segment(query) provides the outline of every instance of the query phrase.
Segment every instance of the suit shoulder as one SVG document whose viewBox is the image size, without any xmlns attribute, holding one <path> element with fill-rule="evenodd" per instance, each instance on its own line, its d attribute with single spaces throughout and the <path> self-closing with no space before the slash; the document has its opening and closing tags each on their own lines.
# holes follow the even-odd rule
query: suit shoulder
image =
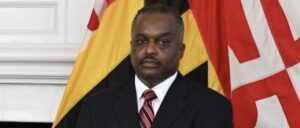
<svg viewBox="0 0 300 128">
<path fill-rule="evenodd" d="M 113 101 L 119 93 L 120 91 L 123 87 L 124 86 L 128 84 L 128 82 L 125 82 L 121 83 L 115 86 L 110 88 L 106 88 L 93 93 L 94 94 L 91 94 L 84 98 L 83 101 L 86 102 L 94 104 L 106 104 Z"/>
<path fill-rule="evenodd" d="M 186 80 L 186 82 L 185 86 L 187 86 L 189 94 L 185 98 L 189 105 L 189 109 L 188 110 L 192 112 L 195 121 L 196 120 L 194 125 L 198 127 L 216 127 L 220 128 L 221 127 L 232 128 L 232 107 L 230 101 L 225 97 L 219 93 L 205 86 L 201 85 L 200 85 L 189 80 Z"/>
<path fill-rule="evenodd" d="M 190 98 L 193 102 L 194 103 L 204 103 L 209 105 L 209 104 L 213 106 L 217 105 L 226 106 L 231 106 L 231 104 L 229 100 L 224 96 L 214 90 L 213 90 L 209 88 L 204 85 L 200 85 L 190 80 L 186 79 L 186 84 L 188 87 L 190 94 Z"/>
</svg>

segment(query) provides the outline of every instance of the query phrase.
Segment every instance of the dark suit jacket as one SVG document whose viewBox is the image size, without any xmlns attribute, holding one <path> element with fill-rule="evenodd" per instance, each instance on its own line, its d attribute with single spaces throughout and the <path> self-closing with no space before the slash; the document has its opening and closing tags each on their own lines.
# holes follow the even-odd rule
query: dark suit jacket
<svg viewBox="0 0 300 128">
<path fill-rule="evenodd" d="M 204 86 L 199 86 L 183 77 L 180 73 L 177 77 L 167 93 L 155 117 L 152 128 L 229 128 L 233 127 L 232 122 L 232 110 L 230 102 L 227 99 L 216 92 L 211 90 Z M 136 92 L 135 90 L 134 79 L 126 83 L 92 95 L 84 100 L 78 119 L 76 128 L 138 128 L 139 125 Z"/>
</svg>

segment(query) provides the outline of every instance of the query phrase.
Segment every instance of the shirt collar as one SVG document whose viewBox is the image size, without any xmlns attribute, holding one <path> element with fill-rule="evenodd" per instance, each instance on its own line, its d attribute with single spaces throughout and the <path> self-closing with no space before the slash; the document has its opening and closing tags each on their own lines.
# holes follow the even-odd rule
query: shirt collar
<svg viewBox="0 0 300 128">
<path fill-rule="evenodd" d="M 174 81 L 178 73 L 176 71 L 174 74 L 166 79 L 162 82 L 157 85 L 153 88 L 152 89 L 155 93 L 157 96 L 158 100 L 162 101 L 164 98 L 168 90 Z M 136 74 L 135 76 L 135 84 L 137 95 L 138 100 L 142 98 L 142 95 L 144 91 L 149 89 L 137 76 Z"/>
</svg>

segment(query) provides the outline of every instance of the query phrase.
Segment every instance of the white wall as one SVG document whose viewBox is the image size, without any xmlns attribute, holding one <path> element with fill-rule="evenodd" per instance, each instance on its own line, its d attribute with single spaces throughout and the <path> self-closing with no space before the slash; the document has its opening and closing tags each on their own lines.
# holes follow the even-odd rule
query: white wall
<svg viewBox="0 0 300 128">
<path fill-rule="evenodd" d="M 52 122 L 56 113 L 59 104 L 67 81 L 71 72 L 72 66 L 80 48 L 80 44 L 83 39 L 90 13 L 95 0 L 0 0 L 0 121 Z"/>
</svg>

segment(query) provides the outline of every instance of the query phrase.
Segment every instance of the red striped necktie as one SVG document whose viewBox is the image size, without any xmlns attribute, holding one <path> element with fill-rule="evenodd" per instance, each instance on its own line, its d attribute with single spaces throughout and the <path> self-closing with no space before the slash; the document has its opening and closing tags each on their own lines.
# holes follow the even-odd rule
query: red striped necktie
<svg viewBox="0 0 300 128">
<path fill-rule="evenodd" d="M 139 113 L 140 121 L 140 128 L 150 128 L 154 119 L 154 112 L 152 106 L 152 100 L 156 98 L 157 98 L 157 97 L 154 91 L 149 89 L 144 92 L 142 96 L 144 97 L 144 103 Z"/>
</svg>

